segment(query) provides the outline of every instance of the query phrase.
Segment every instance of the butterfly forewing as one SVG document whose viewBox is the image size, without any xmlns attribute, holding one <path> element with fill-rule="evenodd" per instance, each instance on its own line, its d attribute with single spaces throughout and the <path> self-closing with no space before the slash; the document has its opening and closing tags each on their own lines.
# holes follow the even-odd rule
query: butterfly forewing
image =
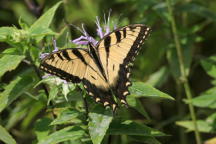
<svg viewBox="0 0 216 144">
<path fill-rule="evenodd" d="M 88 52 L 82 49 L 66 49 L 62 50 L 52 53 L 44 58 L 39 68 L 46 72 L 57 76 L 65 80 L 70 82 L 77 83 L 81 81 L 85 75 L 88 64 L 92 59 L 88 53 Z"/>
<path fill-rule="evenodd" d="M 84 85 L 84 87 L 87 91 L 88 94 L 93 97 L 96 101 L 101 103 L 105 106 L 110 106 L 116 108 L 116 104 L 112 96 L 109 85 L 102 74 L 100 69 L 98 65 L 92 57 L 87 50 L 83 49 L 74 48 L 72 49 L 67 49 L 58 51 L 51 54 L 45 57 L 42 62 L 39 68 L 46 72 L 59 77 L 69 82 L 78 83 L 82 81 Z"/>
</svg>

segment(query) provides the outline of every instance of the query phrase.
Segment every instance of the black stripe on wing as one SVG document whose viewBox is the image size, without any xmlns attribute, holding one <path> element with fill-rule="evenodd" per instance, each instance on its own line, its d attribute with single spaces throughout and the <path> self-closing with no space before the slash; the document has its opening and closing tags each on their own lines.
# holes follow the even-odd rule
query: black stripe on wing
<svg viewBox="0 0 216 144">
<path fill-rule="evenodd" d="M 68 62 L 74 63 L 72 62 L 77 59 L 78 59 L 82 60 L 80 61 L 87 66 L 88 65 L 84 57 L 80 52 L 81 50 L 85 52 L 90 56 L 88 53 L 89 52 L 85 49 L 79 48 L 67 48 L 69 49 L 60 50 L 56 52 L 54 52 L 45 57 L 42 61 L 39 67 L 42 70 L 50 74 L 55 75 L 69 82 L 77 83 L 81 82 L 82 78 L 81 78 L 77 76 L 67 72 L 68 69 L 73 69 L 73 67 L 69 67 Z M 58 62 L 62 63 L 59 65 L 66 65 L 65 68 L 67 69 L 64 69 L 56 67 L 56 66 Z M 75 58 L 71 58 L 71 55 L 75 55 L 77 57 Z M 50 61 L 52 62 L 52 64 L 46 62 Z M 53 63 L 54 61 L 56 62 L 54 63 Z"/>
<path fill-rule="evenodd" d="M 119 72 L 119 77 L 117 82 L 117 86 L 114 88 L 113 89 L 113 90 L 115 94 L 119 99 L 121 103 L 127 106 L 128 106 L 126 99 L 126 96 L 130 94 L 129 89 L 128 91 L 129 86 L 133 85 L 132 84 L 129 79 L 130 75 L 130 69 L 125 67 L 124 65 L 120 65 L 120 69 L 121 69 Z"/>
<path fill-rule="evenodd" d="M 81 82 L 81 79 L 77 76 L 72 75 L 64 71 L 53 66 L 46 63 L 42 63 L 40 66 L 40 70 L 41 69 L 46 72 L 50 74 L 55 75 L 59 77 L 64 80 L 69 81 L 67 82 L 77 83 Z"/>
<path fill-rule="evenodd" d="M 84 87 L 86 90 L 88 94 L 89 95 L 93 97 L 96 102 L 102 103 L 104 107 L 110 106 L 112 109 L 114 113 L 117 107 L 117 104 L 113 98 L 112 93 L 110 88 L 106 89 L 104 89 L 97 87 L 92 83 L 88 81 L 88 80 L 84 78 L 83 81 Z"/>
<path fill-rule="evenodd" d="M 126 57 L 124 60 L 123 65 L 125 65 L 125 66 L 129 64 L 129 63 L 134 61 L 135 57 L 138 53 L 145 40 L 149 34 L 150 28 L 146 27 L 147 26 L 142 25 L 139 33 L 136 39 L 131 47 L 131 48 Z M 135 30 L 137 26 L 137 25 L 129 25 L 131 26 L 127 26 L 129 27 L 132 32 L 134 28 Z M 123 35 L 125 35 L 126 37 L 127 33 L 126 29 L 128 27 L 126 27 L 124 28 L 123 29 Z"/>
</svg>

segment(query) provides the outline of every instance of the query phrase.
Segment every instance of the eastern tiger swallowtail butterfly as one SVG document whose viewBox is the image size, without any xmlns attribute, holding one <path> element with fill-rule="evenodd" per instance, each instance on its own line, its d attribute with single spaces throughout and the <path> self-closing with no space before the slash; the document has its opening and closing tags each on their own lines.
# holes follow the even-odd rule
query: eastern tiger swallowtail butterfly
<svg viewBox="0 0 216 144">
<path fill-rule="evenodd" d="M 117 103 L 114 99 L 113 94 L 122 104 L 127 105 L 126 96 L 129 95 L 128 87 L 131 86 L 131 82 L 129 81 L 130 73 L 130 65 L 134 60 L 138 52 L 144 41 L 148 35 L 150 30 L 147 26 L 140 24 L 134 24 L 119 28 L 111 32 L 105 36 L 98 42 L 96 46 L 92 46 L 94 45 L 89 42 L 88 49 L 82 48 L 69 48 L 52 53 L 46 56 L 41 62 L 40 69 L 46 72 L 59 77 L 69 82 L 76 83 L 82 82 L 88 94 L 94 98 L 96 102 L 100 102 L 105 106 L 110 106 L 114 112 L 117 107 Z"/>
</svg>

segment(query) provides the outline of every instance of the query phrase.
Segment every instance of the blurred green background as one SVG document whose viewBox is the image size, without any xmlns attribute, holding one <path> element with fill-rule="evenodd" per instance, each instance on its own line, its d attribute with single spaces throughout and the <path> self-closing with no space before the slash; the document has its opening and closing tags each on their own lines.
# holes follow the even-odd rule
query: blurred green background
<svg viewBox="0 0 216 144">
<path fill-rule="evenodd" d="M 216 142 L 210 143 L 215 135 L 216 129 L 216 112 L 215 114 L 216 103 L 216 1 L 212 0 L 162 0 L 106 0 L 64 0 L 55 12 L 56 13 L 51 23 L 48 19 L 49 29 L 44 30 L 42 25 L 38 24 L 43 39 L 33 37 L 30 35 L 25 36 L 25 30 L 27 31 L 39 17 L 58 2 L 60 0 L 0 0 L 0 27 L 15 27 L 24 30 L 23 37 L 12 32 L 6 36 L 4 29 L 0 29 L 0 68 L 7 70 L 0 70 L 0 100 L 6 97 L 10 100 L 1 108 L 0 119 L 0 132 L 8 131 L 18 143 L 36 143 L 41 140 L 38 135 L 38 131 L 35 126 L 39 119 L 44 119 L 48 116 L 52 117 L 49 110 L 55 107 L 65 107 L 69 105 L 64 99 L 64 95 L 62 95 L 60 100 L 65 102 L 59 104 L 57 99 L 52 102 L 53 107 L 47 106 L 47 100 L 44 92 L 42 92 L 45 85 L 35 86 L 40 80 L 42 73 L 38 69 L 39 61 L 39 53 L 52 52 L 52 37 L 55 35 L 58 47 L 62 48 L 71 47 L 68 43 L 68 39 L 74 39 L 80 36 L 80 32 L 68 24 L 79 26 L 84 23 L 87 30 L 92 36 L 96 37 L 96 32 L 95 17 L 99 16 L 102 22 L 104 15 L 108 13 L 111 8 L 111 21 L 118 23 L 118 27 L 130 24 L 140 23 L 151 27 L 152 31 L 150 35 L 136 59 L 132 72 L 132 80 L 144 82 L 175 98 L 175 101 L 157 99 L 153 99 L 146 97 L 138 97 L 139 105 L 135 108 L 121 109 L 117 118 L 121 117 L 132 120 L 163 132 L 170 136 L 161 136 L 154 140 L 155 136 L 142 136 L 134 134 L 130 136 L 121 133 L 113 136 L 106 134 L 102 143 L 116 144 L 123 143 L 137 144 L 141 143 L 158 144 L 156 143 L 173 144 L 187 144 L 198 143 L 193 131 L 195 130 L 191 117 L 192 115 L 188 108 L 189 102 L 194 107 L 199 131 L 203 143 L 208 144 L 216 144 Z M 185 77 L 181 74 L 179 61 L 176 49 L 179 41 L 184 63 Z M 67 97 L 73 99 L 70 107 L 79 107 L 81 100 L 77 101 L 76 97 L 81 97 L 81 94 L 76 94 L 74 99 L 74 93 Z M 190 101 L 186 96 L 185 82 L 183 78 L 187 79 L 193 99 Z M 13 92 L 13 81 L 15 84 L 18 77 L 25 78 Z M 8 54 L 14 54 L 15 51 L 25 57 L 4 57 Z M 80 142 L 71 140 L 71 141 L 61 143 L 93 143 L 89 140 Z M 53 128 L 57 130 L 68 124 L 64 124 Z M 49 92 L 57 96 L 58 90 L 54 90 Z M 10 93 L 14 94 L 12 100 L 7 97 Z M 168 12 L 168 6 L 170 6 L 172 13 Z M 177 44 L 174 38 L 175 33 L 177 36 Z M 177 29 L 177 35 L 172 29 Z M 48 98 L 49 102 L 55 98 Z M 139 107 L 143 110 L 140 114 Z M 86 98 L 93 103 L 92 99 Z M 28 78 L 23 76 L 28 74 Z M 83 113 L 85 109 L 80 109 Z M 176 24 L 172 25 L 173 20 Z"/>
</svg>

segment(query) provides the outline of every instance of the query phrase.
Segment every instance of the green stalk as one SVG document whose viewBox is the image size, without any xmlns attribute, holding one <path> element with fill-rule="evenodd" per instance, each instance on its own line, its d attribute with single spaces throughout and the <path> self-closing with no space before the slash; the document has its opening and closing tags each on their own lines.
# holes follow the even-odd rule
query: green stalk
<svg viewBox="0 0 216 144">
<path fill-rule="evenodd" d="M 192 97 L 191 90 L 189 85 L 187 76 L 185 71 L 183 55 L 182 49 L 180 43 L 179 37 L 178 37 L 176 25 L 175 20 L 173 14 L 173 12 L 170 0 L 166 0 L 167 5 L 168 9 L 168 12 L 170 16 L 170 21 L 172 29 L 172 30 L 174 37 L 175 45 L 177 52 L 178 59 L 179 63 L 180 71 L 181 75 L 180 80 L 182 81 L 187 98 L 189 102 L 191 101 Z M 197 124 L 196 119 L 195 111 L 193 106 L 190 102 L 189 105 L 189 107 L 190 115 L 192 119 L 194 125 L 195 133 L 196 143 L 198 144 L 202 144 L 201 139 Z"/>
</svg>

